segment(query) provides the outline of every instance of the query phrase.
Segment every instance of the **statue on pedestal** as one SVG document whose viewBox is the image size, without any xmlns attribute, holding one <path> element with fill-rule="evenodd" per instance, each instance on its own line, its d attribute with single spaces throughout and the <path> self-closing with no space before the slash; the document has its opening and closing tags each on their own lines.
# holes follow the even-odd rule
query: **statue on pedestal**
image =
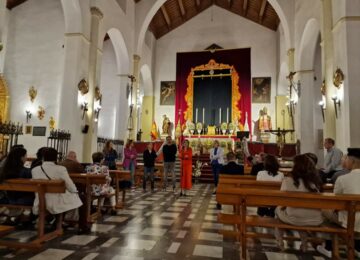
<svg viewBox="0 0 360 260">
<path fill-rule="evenodd" d="M 171 123 L 169 118 L 165 115 L 163 115 L 162 133 L 162 135 L 171 135 L 170 131 L 170 127 Z"/>
<path fill-rule="evenodd" d="M 266 107 L 265 107 L 261 110 L 260 111 L 259 125 L 259 129 L 260 131 L 271 130 L 272 128 L 271 118 L 268 114 L 268 111 Z M 262 114 L 261 112 L 262 110 Z"/>
</svg>

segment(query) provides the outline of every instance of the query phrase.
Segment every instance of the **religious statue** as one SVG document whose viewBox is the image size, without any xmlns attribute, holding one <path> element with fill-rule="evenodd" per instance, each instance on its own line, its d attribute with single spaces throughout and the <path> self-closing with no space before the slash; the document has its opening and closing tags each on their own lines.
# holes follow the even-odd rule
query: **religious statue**
<svg viewBox="0 0 360 260">
<path fill-rule="evenodd" d="M 267 113 L 268 113 L 268 111 L 266 107 L 264 107 L 260 116 L 259 121 L 259 130 L 261 131 L 270 130 L 272 129 L 271 118 Z"/>
<path fill-rule="evenodd" d="M 38 107 L 37 116 L 39 120 L 42 120 L 44 118 L 45 114 L 45 109 L 41 106 Z"/>
<path fill-rule="evenodd" d="M 55 124 L 56 124 L 55 120 L 51 115 L 49 122 L 49 126 L 50 130 L 54 130 L 55 128 Z"/>
<path fill-rule="evenodd" d="M 170 135 L 170 131 L 169 133 L 171 123 L 169 118 L 165 115 L 163 115 L 162 133 L 164 135 Z"/>
</svg>

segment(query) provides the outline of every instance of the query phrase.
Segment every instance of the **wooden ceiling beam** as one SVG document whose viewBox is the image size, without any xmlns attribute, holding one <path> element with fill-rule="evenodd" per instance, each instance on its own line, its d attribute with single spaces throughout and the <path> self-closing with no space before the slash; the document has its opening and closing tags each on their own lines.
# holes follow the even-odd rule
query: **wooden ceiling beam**
<svg viewBox="0 0 360 260">
<path fill-rule="evenodd" d="M 171 21 L 165 6 L 163 4 L 161 7 L 161 10 L 167 25 L 170 30 L 171 25 Z"/>
<path fill-rule="evenodd" d="M 262 24 L 263 18 L 264 15 L 267 2 L 267 0 L 262 0 L 261 6 L 259 14 L 259 23 Z"/>
<path fill-rule="evenodd" d="M 243 13 L 245 17 L 247 16 L 248 6 L 248 0 L 243 0 Z"/>
<path fill-rule="evenodd" d="M 181 12 L 182 17 L 184 17 L 186 15 L 186 11 L 184 5 L 183 0 L 178 0 L 178 4 Z"/>
</svg>

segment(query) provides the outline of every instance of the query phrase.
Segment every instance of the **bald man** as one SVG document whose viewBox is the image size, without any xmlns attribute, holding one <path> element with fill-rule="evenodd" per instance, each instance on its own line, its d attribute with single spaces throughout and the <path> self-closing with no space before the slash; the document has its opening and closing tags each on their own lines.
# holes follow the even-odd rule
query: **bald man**
<svg viewBox="0 0 360 260">
<path fill-rule="evenodd" d="M 59 165 L 63 166 L 67 169 L 68 173 L 82 173 L 84 172 L 84 168 L 77 160 L 77 156 L 75 152 L 73 151 L 69 151 L 65 160 L 59 163 Z"/>
</svg>

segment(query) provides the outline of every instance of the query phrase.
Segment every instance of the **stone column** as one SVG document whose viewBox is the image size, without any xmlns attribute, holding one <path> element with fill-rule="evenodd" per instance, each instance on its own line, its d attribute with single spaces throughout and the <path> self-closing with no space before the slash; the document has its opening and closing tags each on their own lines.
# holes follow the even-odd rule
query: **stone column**
<svg viewBox="0 0 360 260">
<path fill-rule="evenodd" d="M 322 19 L 322 38 L 323 40 L 321 44 L 322 50 L 322 63 L 323 73 L 325 81 L 327 87 L 326 94 L 326 108 L 325 113 L 324 134 L 324 138 L 329 137 L 334 138 L 336 137 L 335 124 L 335 115 L 333 102 L 331 98 L 335 93 L 335 90 L 332 81 L 332 77 L 334 68 L 333 59 L 333 48 L 332 25 L 332 5 L 331 0 L 322 0 L 322 10 L 323 14 Z"/>
<path fill-rule="evenodd" d="M 140 56 L 135 54 L 134 56 L 133 54 L 133 75 L 135 78 L 132 91 L 132 100 L 133 108 L 132 115 L 133 123 L 133 127 L 131 131 L 129 131 L 129 138 L 134 139 L 135 141 L 137 132 L 136 133 L 138 123 L 137 112 L 137 101 L 140 88 L 139 80 L 140 74 Z"/>
<path fill-rule="evenodd" d="M 288 67 L 290 72 L 294 71 L 295 64 L 294 62 L 295 50 L 296 49 L 292 48 L 287 51 L 288 61 Z"/>
<path fill-rule="evenodd" d="M 92 153 L 96 151 L 97 131 L 97 125 L 94 121 L 94 98 L 95 88 L 98 82 L 97 81 L 98 69 L 97 71 L 98 61 L 98 47 L 99 29 L 100 21 L 103 16 L 102 12 L 96 7 L 91 7 L 91 23 L 90 40 L 89 63 L 89 92 L 87 96 L 88 110 L 85 121 L 89 127 L 88 132 L 85 136 L 83 145 L 84 149 L 83 156 L 83 162 L 91 162 L 91 157 Z"/>
<path fill-rule="evenodd" d="M 343 83 L 338 90 L 331 83 L 332 93 L 337 95 L 340 100 L 340 110 L 338 110 L 338 117 L 336 120 L 336 136 L 337 146 L 344 150 L 348 147 L 360 147 L 360 137 L 359 133 L 360 125 L 359 117 L 360 107 L 360 72 L 359 74 L 360 60 L 359 38 L 360 32 L 360 5 L 358 0 L 347 0 L 345 1 L 339 1 L 338 5 L 332 9 L 333 21 L 332 35 L 333 41 L 333 63 L 334 65 L 332 73 L 339 67 L 345 75 Z M 329 96 L 331 104 L 333 105 L 333 102 Z M 335 118 L 335 113 L 332 117 Z"/>
</svg>

